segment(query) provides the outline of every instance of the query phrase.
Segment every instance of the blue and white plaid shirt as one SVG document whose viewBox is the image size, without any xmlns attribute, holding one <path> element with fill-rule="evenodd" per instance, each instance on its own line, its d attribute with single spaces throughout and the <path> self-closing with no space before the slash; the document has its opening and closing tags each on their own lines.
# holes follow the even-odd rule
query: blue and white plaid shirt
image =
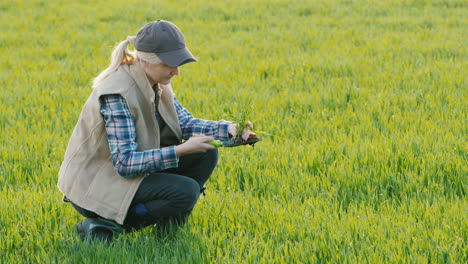
<svg viewBox="0 0 468 264">
<path fill-rule="evenodd" d="M 118 172 L 123 177 L 128 178 L 143 174 L 159 171 L 178 166 L 178 158 L 175 150 L 175 146 L 172 146 L 138 152 L 136 150 L 138 145 L 135 141 L 136 135 L 136 131 L 134 123 L 134 118 L 131 114 L 124 98 L 120 95 L 105 95 L 101 97 L 101 112 L 106 124 L 107 137 L 109 144 L 111 156 L 114 166 Z M 212 136 L 216 139 L 225 140 L 229 138 L 228 131 L 229 122 L 223 120 L 219 121 L 213 121 L 194 118 L 190 112 L 180 104 L 176 98 L 174 98 L 175 107 L 184 139 L 188 139 L 193 135 L 201 135 Z M 156 110 L 156 119 L 161 128 L 164 124 L 162 122 L 158 112 Z"/>
</svg>

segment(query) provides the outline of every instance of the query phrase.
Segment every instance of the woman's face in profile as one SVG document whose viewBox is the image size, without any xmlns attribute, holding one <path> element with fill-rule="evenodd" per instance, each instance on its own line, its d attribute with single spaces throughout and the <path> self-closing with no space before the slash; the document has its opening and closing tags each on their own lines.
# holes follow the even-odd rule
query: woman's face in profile
<svg viewBox="0 0 468 264">
<path fill-rule="evenodd" d="M 160 64 L 151 64 L 143 60 L 141 60 L 142 65 L 145 72 L 151 84 L 153 85 L 157 83 L 160 83 L 165 85 L 170 84 L 172 77 L 176 75 L 179 75 L 179 72 L 178 67 L 172 67 L 165 64 L 164 63 Z"/>
</svg>

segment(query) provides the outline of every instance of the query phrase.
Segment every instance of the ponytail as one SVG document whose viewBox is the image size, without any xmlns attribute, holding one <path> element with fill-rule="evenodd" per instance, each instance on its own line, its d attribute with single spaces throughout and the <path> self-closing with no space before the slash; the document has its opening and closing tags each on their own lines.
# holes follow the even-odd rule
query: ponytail
<svg viewBox="0 0 468 264">
<path fill-rule="evenodd" d="M 109 66 L 96 77 L 93 81 L 93 87 L 96 87 L 97 83 L 101 81 L 107 77 L 111 73 L 116 71 L 121 64 L 132 64 L 136 57 L 134 53 L 128 50 L 128 45 L 130 44 L 134 45 L 136 37 L 134 36 L 129 36 L 126 40 L 119 43 L 114 49 L 111 56 L 111 62 Z"/>
<path fill-rule="evenodd" d="M 138 51 L 134 52 L 130 52 L 128 49 L 128 44 L 135 45 L 136 36 L 129 36 L 126 40 L 119 43 L 114 49 L 111 56 L 111 62 L 109 66 L 96 77 L 93 81 L 93 88 L 95 88 L 98 83 L 106 78 L 110 74 L 116 71 L 120 65 L 125 64 L 129 65 L 133 64 L 134 60 L 138 58 L 147 62 L 151 64 L 160 64 L 164 62 L 154 53 Z"/>
</svg>

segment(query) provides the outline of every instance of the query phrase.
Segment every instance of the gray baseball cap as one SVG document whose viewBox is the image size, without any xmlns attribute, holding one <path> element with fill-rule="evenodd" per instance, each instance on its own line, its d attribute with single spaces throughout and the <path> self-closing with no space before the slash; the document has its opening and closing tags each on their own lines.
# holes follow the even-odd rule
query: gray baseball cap
<svg viewBox="0 0 468 264">
<path fill-rule="evenodd" d="M 146 25 L 141 29 L 136 36 L 135 45 L 136 50 L 144 52 L 153 52 L 166 64 L 172 67 L 176 67 L 191 62 L 196 62 L 195 58 L 186 47 L 185 43 L 185 39 L 181 31 L 172 23 L 164 20 L 157 20 Z"/>
</svg>

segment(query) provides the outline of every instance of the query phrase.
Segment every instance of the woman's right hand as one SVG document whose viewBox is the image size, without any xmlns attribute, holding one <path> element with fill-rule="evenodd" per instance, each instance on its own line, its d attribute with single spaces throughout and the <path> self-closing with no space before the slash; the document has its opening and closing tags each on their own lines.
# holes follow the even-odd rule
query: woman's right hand
<svg viewBox="0 0 468 264">
<path fill-rule="evenodd" d="M 197 136 L 195 135 L 185 142 L 181 144 L 176 146 L 175 148 L 177 156 L 181 156 L 190 154 L 194 153 L 205 152 L 212 149 L 216 148 L 216 147 L 205 142 L 213 141 L 215 137 L 207 136 Z"/>
</svg>

